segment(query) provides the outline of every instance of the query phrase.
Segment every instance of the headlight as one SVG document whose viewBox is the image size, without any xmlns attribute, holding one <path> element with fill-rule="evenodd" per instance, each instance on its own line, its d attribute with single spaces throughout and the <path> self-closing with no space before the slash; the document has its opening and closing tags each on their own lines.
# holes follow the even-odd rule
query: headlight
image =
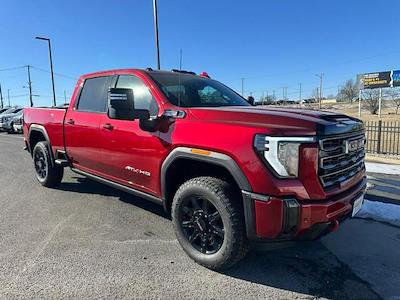
<svg viewBox="0 0 400 300">
<path fill-rule="evenodd" d="M 299 148 L 302 143 L 310 143 L 315 142 L 315 137 L 275 137 L 256 134 L 254 142 L 254 146 L 257 152 L 276 173 L 279 177 L 290 178 L 294 178 L 298 177 L 299 157 Z"/>
</svg>

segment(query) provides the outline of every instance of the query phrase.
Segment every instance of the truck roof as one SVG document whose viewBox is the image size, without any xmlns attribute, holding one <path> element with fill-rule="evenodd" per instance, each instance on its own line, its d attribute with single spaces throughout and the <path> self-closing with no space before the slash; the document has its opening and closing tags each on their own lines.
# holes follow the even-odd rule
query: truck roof
<svg viewBox="0 0 400 300">
<path fill-rule="evenodd" d="M 118 69 L 101 71 L 90 73 L 85 74 L 79 77 L 81 78 L 78 79 L 83 80 L 89 78 L 104 76 L 116 75 L 118 74 L 130 72 L 135 71 L 133 72 L 150 73 L 179 73 L 196 76 L 198 75 L 194 72 L 183 70 L 181 70 L 173 69 L 169 71 L 167 70 L 154 70 L 151 68 L 142 69 L 134 68 L 129 68 L 125 69 Z"/>
</svg>

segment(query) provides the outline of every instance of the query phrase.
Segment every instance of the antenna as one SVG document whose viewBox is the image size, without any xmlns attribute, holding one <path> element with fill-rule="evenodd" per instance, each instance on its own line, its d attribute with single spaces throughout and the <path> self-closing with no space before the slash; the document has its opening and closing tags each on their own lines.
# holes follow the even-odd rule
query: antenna
<svg viewBox="0 0 400 300">
<path fill-rule="evenodd" d="M 178 77 L 178 84 L 179 88 L 178 97 L 178 105 L 180 108 L 181 102 L 181 91 L 182 93 L 181 82 L 182 60 L 182 47 L 180 50 L 180 54 L 179 71 L 180 71 Z"/>
</svg>

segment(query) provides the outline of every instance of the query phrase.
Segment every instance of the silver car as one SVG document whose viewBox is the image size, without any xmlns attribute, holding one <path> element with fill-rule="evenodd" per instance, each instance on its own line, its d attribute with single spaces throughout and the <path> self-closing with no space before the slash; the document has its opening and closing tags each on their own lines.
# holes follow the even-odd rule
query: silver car
<svg viewBox="0 0 400 300">
<path fill-rule="evenodd" d="M 2 131 L 13 132 L 13 121 L 14 117 L 19 116 L 21 116 L 23 112 L 23 108 L 13 108 L 9 110 L 8 110 L 1 114 L 0 115 L 0 131 Z"/>
</svg>

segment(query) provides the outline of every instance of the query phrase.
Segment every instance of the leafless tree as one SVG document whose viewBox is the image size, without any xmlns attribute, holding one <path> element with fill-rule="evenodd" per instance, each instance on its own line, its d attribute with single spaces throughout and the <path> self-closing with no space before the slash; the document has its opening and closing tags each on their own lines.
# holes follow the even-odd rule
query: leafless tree
<svg viewBox="0 0 400 300">
<path fill-rule="evenodd" d="M 359 89 L 358 85 L 357 84 L 354 80 L 350 79 L 345 82 L 344 85 L 339 88 L 338 99 L 341 101 L 348 101 L 351 103 L 358 97 Z"/>
<path fill-rule="evenodd" d="M 379 107 L 379 90 L 377 89 L 366 89 L 362 91 L 362 100 L 364 103 L 364 105 L 368 111 L 372 114 L 377 114 Z"/>
<path fill-rule="evenodd" d="M 400 90 L 397 88 L 392 88 L 387 91 L 386 92 L 387 97 L 395 104 L 396 108 L 396 113 L 397 115 L 400 107 Z"/>
</svg>

